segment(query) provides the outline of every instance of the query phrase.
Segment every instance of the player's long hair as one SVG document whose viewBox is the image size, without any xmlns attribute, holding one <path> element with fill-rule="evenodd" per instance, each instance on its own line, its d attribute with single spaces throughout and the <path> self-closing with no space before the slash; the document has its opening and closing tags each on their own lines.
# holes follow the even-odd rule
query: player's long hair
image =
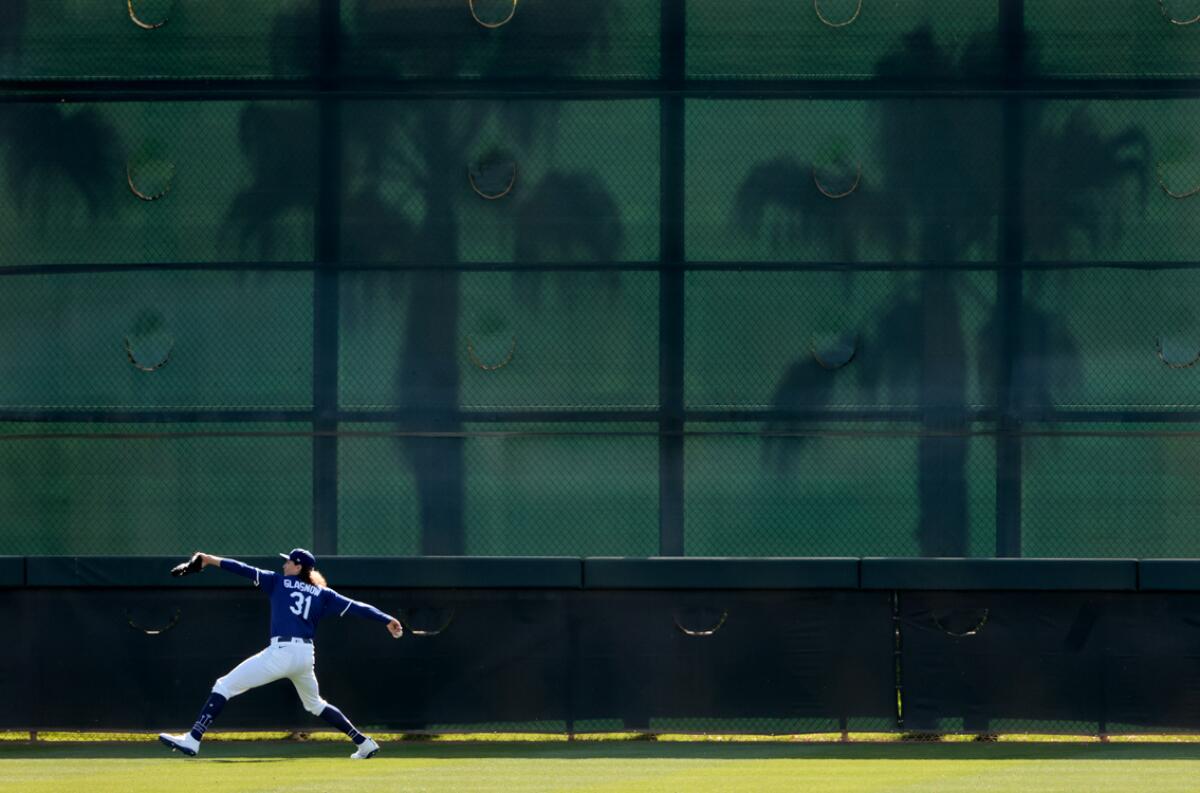
<svg viewBox="0 0 1200 793">
<path fill-rule="evenodd" d="M 327 587 L 328 585 L 323 575 L 316 569 L 306 566 L 301 566 L 301 570 L 298 577 L 308 583 L 321 587 Z"/>
</svg>

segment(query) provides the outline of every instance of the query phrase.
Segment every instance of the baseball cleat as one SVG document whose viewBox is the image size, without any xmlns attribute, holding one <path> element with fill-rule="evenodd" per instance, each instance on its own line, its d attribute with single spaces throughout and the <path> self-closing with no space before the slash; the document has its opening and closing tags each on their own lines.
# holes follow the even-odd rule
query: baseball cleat
<svg viewBox="0 0 1200 793">
<path fill-rule="evenodd" d="M 351 755 L 351 759 L 369 759 L 375 755 L 379 749 L 378 744 L 372 739 L 368 737 L 358 747 L 356 751 Z"/>
<path fill-rule="evenodd" d="M 173 750 L 177 750 L 188 756 L 196 756 L 199 750 L 200 742 L 189 733 L 177 735 L 173 735 L 165 733 L 160 733 L 158 737 L 159 741 Z"/>
</svg>

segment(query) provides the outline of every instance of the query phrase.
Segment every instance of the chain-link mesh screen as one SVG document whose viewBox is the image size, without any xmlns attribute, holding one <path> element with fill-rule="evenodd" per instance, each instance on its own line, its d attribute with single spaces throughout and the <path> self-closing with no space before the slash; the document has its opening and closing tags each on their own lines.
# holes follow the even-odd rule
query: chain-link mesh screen
<svg viewBox="0 0 1200 793">
<path fill-rule="evenodd" d="M 1200 455 L 1196 425 L 1188 424 L 1148 428 L 1119 425 L 1072 424 L 1065 436 L 1062 427 L 1033 426 L 1047 435 L 1026 438 L 1022 497 L 1023 551 L 1030 556 L 1190 557 L 1200 554 L 1200 539 L 1187 527 L 1200 499 L 1200 488 L 1194 475 Z"/>
<path fill-rule="evenodd" d="M 311 261 L 314 255 L 314 213 L 316 190 L 316 106 L 305 102 L 215 102 L 9 103 L 0 107 L 0 129 L 4 138 L 3 188 L 0 192 L 0 263 L 7 265 L 54 264 L 146 264 L 220 262 Z"/>
<path fill-rule="evenodd" d="M 896 99 L 884 101 L 698 101 L 688 103 L 686 194 L 697 198 L 686 205 L 688 257 L 701 261 L 872 261 L 989 260 L 994 259 L 1002 168 L 999 103 L 985 101 Z"/>
<path fill-rule="evenodd" d="M 1027 273 L 1022 330 L 1026 342 L 1018 366 L 1021 403 L 1035 408 L 1142 410 L 1168 415 L 1178 409 L 1193 409 L 1200 397 L 1196 389 L 1198 372 L 1192 367 L 1200 353 L 1200 342 L 1193 305 L 1187 296 L 1197 287 L 1197 272 L 1190 270 L 1118 270 Z"/>
<path fill-rule="evenodd" d="M 0 410 L 214 410 L 219 409 L 308 410 L 312 403 L 312 274 L 307 272 L 135 271 L 15 275 L 4 278 L 0 295 Z"/>
<path fill-rule="evenodd" d="M 575 262 L 602 263 L 657 260 L 659 253 L 659 112 L 654 101 L 480 101 L 351 102 L 344 109 L 346 155 L 340 176 L 344 205 L 343 255 L 349 262 L 452 264 L 456 262 L 509 262 L 526 265 Z"/>
<path fill-rule="evenodd" d="M 822 0 L 782 4 L 763 0 L 744 0 L 735 6 L 710 0 L 692 0 L 688 3 L 687 26 L 688 68 L 689 76 L 713 78 L 769 77 L 866 78 L 877 73 L 881 60 L 887 60 L 891 76 L 943 78 L 962 68 L 982 67 L 997 72 L 1000 52 L 996 35 L 997 7 L 994 3 L 961 3 L 948 0 L 873 3 L 868 0 Z M 960 52 L 971 56 L 960 64 L 953 61 Z"/>
<path fill-rule="evenodd" d="M 357 554 L 418 554 L 424 549 L 421 527 L 426 521 L 457 519 L 462 527 L 462 551 L 474 555 L 556 555 L 651 556 L 658 551 L 658 457 L 654 426 L 502 424 L 463 424 L 460 437 L 411 437 L 401 428 L 372 425 L 343 425 L 339 464 L 339 551 Z M 442 503 L 431 506 L 423 496 L 431 487 L 455 495 L 457 514 Z M 427 460 L 438 460 L 444 468 L 435 471 L 416 468 Z M 460 466 L 460 482 L 447 481 L 454 471 L 452 459 Z"/>
<path fill-rule="evenodd" d="M 1143 77 L 1196 77 L 1200 72 L 1200 51 L 1196 48 L 1194 23 L 1200 12 L 1200 5 L 1193 0 L 1108 0 L 1098 3 L 1081 0 L 1025 3 L 1025 23 L 1041 63 L 1040 72 L 1050 75 L 1077 78 L 1101 76 Z"/>
<path fill-rule="evenodd" d="M 499 80 L 527 77 L 620 78 L 647 78 L 659 75 L 660 17 L 658 4 L 639 0 L 577 0 L 567 3 L 550 0 L 434 0 L 347 0 L 341 3 L 343 28 L 349 33 L 346 72 L 359 77 L 456 77 Z"/>
<path fill-rule="evenodd" d="M 763 439 L 761 426 L 688 426 L 695 435 L 686 439 L 685 509 L 686 551 L 695 556 L 788 556 L 795 547 L 809 549 L 814 556 L 989 556 L 995 552 L 995 438 L 966 436 L 973 427 L 964 424 L 958 437 L 929 437 L 919 425 L 861 423 L 812 426 L 793 425 Z"/>
<path fill-rule="evenodd" d="M 688 274 L 686 308 L 686 394 L 688 406 L 698 410 L 747 409 L 852 411 L 865 408 L 913 410 L 935 400 L 955 405 L 961 410 L 995 405 L 994 372 L 997 343 L 988 326 L 996 320 L 996 274 L 989 272 L 879 271 L 873 272 L 701 272 Z M 924 381 L 930 352 L 940 358 L 936 385 Z"/>
<path fill-rule="evenodd" d="M 1169 100 L 1028 102 L 1026 112 L 1023 217 L 1026 259 L 1041 261 L 1189 262 L 1195 259 L 1200 236 L 1193 222 L 1195 207 L 1186 200 L 1200 182 L 1200 153 L 1188 128 L 1200 113 L 1200 102 L 1191 98 Z"/>
<path fill-rule="evenodd" d="M 16 517 L 0 534 L 0 553 L 174 552 L 198 542 L 244 554 L 309 543 L 321 554 L 1176 556 L 1197 553 L 1186 527 L 1200 339 L 1192 304 L 1200 163 L 1195 0 L 1030 3 L 872 2 L 761 3 L 505 0 L 295 0 L 274 4 L 148 0 L 109 4 L 9 0 L 0 11 L 0 450 L 6 472 L 0 507 Z"/>
<path fill-rule="evenodd" d="M 269 425 L 240 422 L 233 424 L 208 424 L 200 432 L 194 424 L 4 424 L 0 453 L 0 500 L 7 515 L 2 533 L 4 554 L 31 555 L 99 554 L 104 555 L 178 554 L 199 544 L 230 549 L 226 553 L 256 554 L 268 547 L 286 547 L 300 534 L 311 531 L 312 445 L 306 424 Z"/>
<path fill-rule="evenodd" d="M 653 273 L 600 273 L 472 272 L 458 275 L 459 336 L 438 347 L 458 377 L 458 406 L 481 410 L 553 409 L 575 411 L 594 409 L 654 410 L 657 406 L 657 369 L 658 301 L 657 278 Z M 396 409 L 424 397 L 410 392 L 408 372 L 434 354 L 427 340 L 411 339 L 411 301 L 429 275 L 400 272 L 372 272 L 342 276 L 341 404 L 347 408 Z"/>
<path fill-rule="evenodd" d="M 6 0 L 0 14 L 0 75 L 6 78 L 25 79 L 69 78 L 94 80 L 117 77 L 166 79 L 243 78 L 298 78 L 314 75 L 317 66 L 318 42 L 317 0 L 283 0 L 271 3 L 248 3 L 243 0 L 128 0 L 124 2 L 92 2 L 88 0 Z"/>
</svg>

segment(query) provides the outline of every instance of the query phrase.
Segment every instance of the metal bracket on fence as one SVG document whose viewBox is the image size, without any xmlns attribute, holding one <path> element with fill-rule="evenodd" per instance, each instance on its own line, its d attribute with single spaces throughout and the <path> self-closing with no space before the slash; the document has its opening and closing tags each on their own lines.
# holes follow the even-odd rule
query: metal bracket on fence
<svg viewBox="0 0 1200 793">
<path fill-rule="evenodd" d="M 1170 368 L 1175 369 L 1184 369 L 1192 367 L 1200 360 L 1200 350 L 1196 351 L 1191 358 L 1183 362 L 1177 362 L 1168 357 L 1164 349 L 1164 338 L 1160 336 L 1157 340 L 1156 345 L 1156 352 L 1160 361 Z"/>
<path fill-rule="evenodd" d="M 445 631 L 451 625 L 455 618 L 456 614 L 455 609 L 447 609 L 447 615 L 436 629 L 419 629 L 411 626 L 411 615 L 408 610 L 400 610 L 398 618 L 406 630 L 408 632 L 414 636 L 421 637 L 430 637 L 438 635 Z"/>
<path fill-rule="evenodd" d="M 1175 192 L 1168 187 L 1163 177 L 1160 168 L 1157 174 L 1157 178 L 1161 188 L 1169 197 L 1176 199 L 1185 199 L 1200 194 L 1200 185 L 1186 192 L 1180 193 Z"/>
<path fill-rule="evenodd" d="M 147 23 L 140 18 L 134 8 L 133 0 L 127 0 L 128 13 L 131 20 L 136 26 L 144 30 L 154 30 L 162 27 L 167 24 L 170 18 L 164 18 L 161 22 L 153 23 Z"/>
<path fill-rule="evenodd" d="M 134 184 L 133 168 L 131 163 L 127 163 L 127 183 L 130 191 L 139 199 L 146 202 L 151 202 L 156 201 L 166 196 L 172 190 L 174 171 L 174 165 L 170 164 L 170 175 L 164 188 L 156 193 L 148 193 L 141 190 Z"/>
<path fill-rule="evenodd" d="M 820 338 L 813 336 L 810 342 L 810 350 L 813 357 L 822 368 L 829 370 L 836 370 L 849 364 L 854 358 L 857 352 L 858 338 L 850 333 L 835 336 Z"/>
<path fill-rule="evenodd" d="M 1183 20 L 1177 19 L 1171 14 L 1166 5 L 1165 0 L 1157 0 L 1160 10 L 1165 18 L 1169 20 L 1172 24 L 1180 26 L 1185 26 L 1193 24 L 1200 21 L 1200 14 L 1188 20 Z"/>
<path fill-rule="evenodd" d="M 470 359 L 473 364 L 480 369 L 486 371 L 495 371 L 501 369 L 510 363 L 514 357 L 517 343 L 515 336 L 512 337 L 511 344 L 506 356 L 499 362 L 494 364 L 488 364 L 484 363 L 475 351 L 472 339 L 469 335 L 467 338 L 467 351 Z"/>
<path fill-rule="evenodd" d="M 509 23 L 513 18 L 517 10 L 518 0 L 511 0 L 512 6 L 508 15 L 502 21 L 491 23 L 483 21 L 478 15 L 475 6 L 476 0 L 468 0 L 468 4 L 472 18 L 481 26 L 490 29 L 495 29 L 503 26 Z"/>
<path fill-rule="evenodd" d="M 952 637 L 959 638 L 975 636 L 982 630 L 988 621 L 989 613 L 989 609 L 983 608 L 981 617 L 973 627 L 965 631 L 959 632 L 951 630 L 945 626 L 937 615 L 933 615 L 933 620 L 936 626 L 946 634 Z"/>
<path fill-rule="evenodd" d="M 847 26 L 857 20 L 862 10 L 863 4 L 863 0 L 858 0 L 856 8 L 852 16 L 847 20 L 840 22 L 834 22 L 826 17 L 822 12 L 820 6 L 820 0 L 814 0 L 814 9 L 821 22 L 832 28 L 838 28 Z"/>
<path fill-rule="evenodd" d="M 166 366 L 169 361 L 174 344 L 173 338 L 170 344 L 160 360 L 156 363 L 152 365 L 146 365 L 139 362 L 136 357 L 131 344 L 129 338 L 125 336 L 124 341 L 124 345 L 128 360 L 136 369 L 146 372 L 154 372 Z"/>
<path fill-rule="evenodd" d="M 818 177 L 816 165 L 812 165 L 812 175 L 813 181 L 819 192 L 825 197 L 836 200 L 847 197 L 856 191 L 860 185 L 862 174 L 862 166 L 861 161 L 857 166 L 855 178 L 853 183 L 846 191 L 839 193 L 835 193 L 828 190 L 823 186 Z"/>
<path fill-rule="evenodd" d="M 508 182 L 500 192 L 490 193 L 481 188 L 476 180 L 476 170 L 480 171 L 480 175 L 482 175 L 481 169 L 472 167 L 468 167 L 468 177 L 471 188 L 478 195 L 487 200 L 497 200 L 508 196 L 511 192 L 516 182 L 518 169 L 516 162 L 510 164 L 511 172 Z"/>
<path fill-rule="evenodd" d="M 717 621 L 709 627 L 696 629 L 685 627 L 682 623 L 679 611 L 673 612 L 673 620 L 676 627 L 683 633 L 688 636 L 695 637 L 706 637 L 711 636 L 718 632 L 725 623 L 728 617 L 728 610 L 723 608 Z"/>
<path fill-rule="evenodd" d="M 124 612 L 127 622 L 130 628 L 140 631 L 147 635 L 154 636 L 163 634 L 177 625 L 181 618 L 181 610 L 177 607 L 171 620 L 166 626 L 159 628 L 148 628 L 134 622 L 134 621 L 127 608 Z"/>
</svg>

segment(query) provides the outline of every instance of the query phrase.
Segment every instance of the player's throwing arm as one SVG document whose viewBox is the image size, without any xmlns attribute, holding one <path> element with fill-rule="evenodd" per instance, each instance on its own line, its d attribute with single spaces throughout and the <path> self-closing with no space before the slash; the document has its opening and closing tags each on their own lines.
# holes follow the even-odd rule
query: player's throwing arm
<svg viewBox="0 0 1200 793">
<path fill-rule="evenodd" d="M 270 598 L 270 642 L 266 648 L 242 662 L 217 681 L 191 730 L 182 734 L 159 734 L 159 740 L 167 746 L 193 757 L 199 752 L 201 740 L 228 700 L 250 689 L 284 678 L 291 680 L 306 710 L 343 731 L 357 745 L 351 759 L 369 759 L 379 750 L 378 743 L 359 732 L 339 709 L 321 698 L 315 673 L 315 656 L 313 640 L 317 623 L 324 616 L 353 614 L 381 622 L 395 639 L 402 637 L 403 629 L 398 620 L 368 604 L 352 600 L 329 588 L 322 574 L 317 570 L 315 556 L 306 550 L 298 548 L 285 555 L 281 573 L 259 569 L 235 560 L 198 552 L 171 570 L 173 577 L 195 574 L 208 567 L 215 567 L 245 577 Z"/>
</svg>

